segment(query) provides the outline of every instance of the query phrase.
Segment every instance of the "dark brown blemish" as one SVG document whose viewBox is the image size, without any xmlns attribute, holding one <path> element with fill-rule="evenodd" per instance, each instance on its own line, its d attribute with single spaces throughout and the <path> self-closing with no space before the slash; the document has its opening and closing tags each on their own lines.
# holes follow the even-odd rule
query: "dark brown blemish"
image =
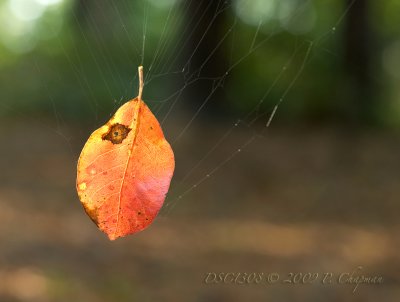
<svg viewBox="0 0 400 302">
<path fill-rule="evenodd" d="M 111 126 L 108 132 L 102 135 L 102 139 L 104 140 L 108 140 L 114 144 L 120 144 L 128 135 L 128 134 L 131 130 L 130 128 L 124 125 L 118 123 L 111 125 Z"/>
</svg>

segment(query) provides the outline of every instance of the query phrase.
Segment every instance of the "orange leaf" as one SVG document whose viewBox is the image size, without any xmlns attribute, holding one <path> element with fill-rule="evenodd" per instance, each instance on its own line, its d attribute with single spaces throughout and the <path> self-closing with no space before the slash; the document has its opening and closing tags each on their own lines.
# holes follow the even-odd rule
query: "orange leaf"
<svg viewBox="0 0 400 302">
<path fill-rule="evenodd" d="M 138 232 L 149 226 L 158 213 L 165 199 L 173 173 L 175 164 L 173 151 L 164 137 L 162 130 L 157 120 L 145 103 L 141 99 L 143 87 L 143 74 L 141 65 L 139 71 L 140 85 L 138 97 L 122 105 L 107 123 L 92 133 L 85 145 L 80 155 L 77 168 L 77 192 L 86 212 L 99 228 L 108 235 L 110 240 Z"/>
</svg>

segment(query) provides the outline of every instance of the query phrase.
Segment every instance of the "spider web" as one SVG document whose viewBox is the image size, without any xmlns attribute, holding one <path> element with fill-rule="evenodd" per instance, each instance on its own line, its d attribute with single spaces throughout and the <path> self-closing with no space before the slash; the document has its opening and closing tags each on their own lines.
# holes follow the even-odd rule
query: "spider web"
<svg viewBox="0 0 400 302">
<path fill-rule="evenodd" d="M 198 69 L 193 70 L 190 63 L 207 35 L 214 30 L 215 22 L 223 12 L 236 9 L 231 1 L 219 1 L 209 26 L 204 29 L 203 35 L 193 38 L 197 42 L 191 54 L 183 61 L 183 47 L 192 40 L 194 29 L 183 25 L 182 15 L 186 15 L 194 0 L 186 1 L 165 1 L 165 7 L 155 9 L 156 1 L 140 1 L 139 5 L 127 0 L 117 2 L 111 0 L 106 8 L 94 0 L 94 8 L 85 7 L 87 15 L 87 25 L 91 33 L 91 38 L 73 10 L 72 17 L 84 44 L 91 49 L 88 54 L 94 62 L 105 92 L 114 103 L 114 111 L 123 103 L 136 95 L 138 78 L 135 72 L 139 64 L 144 66 L 145 77 L 144 100 L 148 102 L 164 129 L 165 134 L 173 149 L 179 151 L 183 142 L 189 136 L 193 135 L 191 131 L 194 126 L 198 126 L 200 116 L 215 99 L 216 92 L 227 87 L 226 83 L 244 69 L 247 62 L 255 57 L 260 49 L 267 46 L 283 30 L 281 25 L 269 26 L 268 32 L 264 31 L 264 21 L 260 19 L 252 29 L 253 33 L 247 41 L 239 41 L 234 34 L 240 29 L 242 20 L 236 15 L 221 35 L 219 42 L 215 45 Z M 251 101 L 254 105 L 249 110 L 221 123 L 219 127 L 225 129 L 216 141 L 210 141 L 204 153 L 182 171 L 178 171 L 171 184 L 170 191 L 161 212 L 162 216 L 169 215 L 173 209 L 189 196 L 194 190 L 202 190 L 202 185 L 211 179 L 218 182 L 218 172 L 238 157 L 241 153 L 258 139 L 267 137 L 267 131 L 271 126 L 283 102 L 293 102 L 297 81 L 306 71 L 308 65 L 316 53 L 327 50 L 325 45 L 341 25 L 345 16 L 355 1 L 352 1 L 341 13 L 330 27 L 319 29 L 322 33 L 316 39 L 293 37 L 292 53 L 286 59 L 272 81 L 266 84 L 261 95 Z M 62 40 L 58 43 L 67 61 L 70 65 L 92 111 L 96 125 L 104 123 L 107 118 L 99 114 L 101 104 L 98 103 L 90 76 L 84 68 L 84 59 L 80 55 L 76 44 L 73 53 L 68 52 Z M 120 48 L 125 63 L 132 72 L 132 76 L 128 86 L 119 71 L 120 62 L 110 58 L 106 43 L 102 36 L 102 31 L 89 9 L 97 9 L 107 21 L 107 14 L 112 14 L 118 22 L 118 31 L 123 34 L 116 35 L 114 48 Z M 184 115 L 180 114 L 182 104 L 188 102 L 181 97 L 199 81 L 209 82 L 211 88 L 200 104 L 194 104 L 191 113 Z M 228 68 L 219 76 L 204 74 L 204 69 L 216 53 L 226 42 L 230 41 L 230 62 Z M 238 131 L 246 133 L 246 140 L 237 142 L 236 147 L 229 151 L 208 171 L 200 176 L 196 175 L 219 148 Z M 71 138 L 61 130 L 64 122 L 50 89 L 43 83 L 57 123 L 56 133 L 64 138 L 72 153 Z M 159 33 L 154 45 L 149 45 L 149 32 L 155 28 L 152 24 L 158 24 Z M 300 5 L 285 17 L 289 21 L 302 13 L 305 5 Z M 287 85 L 279 91 L 279 98 L 271 96 L 271 92 L 281 86 L 283 77 L 290 77 Z M 122 95 L 116 96 L 112 86 L 125 87 Z M 172 128 L 173 120 L 178 117 L 183 120 L 178 127 Z M 188 20 L 197 26 L 205 15 L 195 15 L 199 20 Z M 125 12 L 129 12 L 138 19 L 128 22 Z M 168 88 L 158 88 L 163 81 L 168 82 Z M 176 157 L 177 169 L 182 169 L 179 163 L 183 159 Z M 172 38 L 178 27 L 183 32 Z M 42 70 L 38 62 L 36 66 L 39 75 Z M 241 5 L 245 6 L 247 1 L 241 1 Z M 205 0 L 198 2 L 203 5 Z"/>
</svg>

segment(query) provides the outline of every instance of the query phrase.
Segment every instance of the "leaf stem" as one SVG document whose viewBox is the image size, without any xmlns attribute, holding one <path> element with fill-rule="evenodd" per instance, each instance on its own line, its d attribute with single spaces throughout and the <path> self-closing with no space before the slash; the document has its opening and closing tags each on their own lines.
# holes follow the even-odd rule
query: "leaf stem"
<svg viewBox="0 0 400 302">
<path fill-rule="evenodd" d="M 138 68 L 139 80 L 139 87 L 138 100 L 141 100 L 142 98 L 143 89 L 144 85 L 143 78 L 143 66 L 139 66 Z"/>
</svg>

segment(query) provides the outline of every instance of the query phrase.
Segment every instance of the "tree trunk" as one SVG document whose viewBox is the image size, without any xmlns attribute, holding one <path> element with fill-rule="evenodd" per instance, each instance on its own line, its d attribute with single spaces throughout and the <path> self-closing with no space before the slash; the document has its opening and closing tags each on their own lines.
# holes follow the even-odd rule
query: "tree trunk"
<svg viewBox="0 0 400 302">
<path fill-rule="evenodd" d="M 347 114 L 353 120 L 357 122 L 371 122 L 375 119 L 374 112 L 376 108 L 373 85 L 370 75 L 371 59 L 370 52 L 371 41 L 372 39 L 368 21 L 368 0 L 356 0 L 350 9 L 347 15 L 347 20 L 344 34 L 345 52 L 345 56 L 344 67 L 346 75 L 345 80 L 344 87 L 347 87 L 345 100 L 347 104 Z M 346 0 L 346 7 L 352 4 L 353 0 Z"/>
<path fill-rule="evenodd" d="M 226 21 L 227 10 L 223 10 L 227 5 L 225 1 L 211 0 L 213 1 L 191 1 L 186 16 L 185 27 L 186 31 L 184 40 L 186 44 L 184 47 L 185 54 L 183 63 L 185 70 L 186 77 L 198 77 L 217 78 L 223 76 L 229 67 L 227 57 L 222 40 L 227 31 L 227 19 Z M 202 105 L 208 97 L 210 97 L 202 111 L 218 116 L 226 111 L 227 106 L 224 106 L 224 91 L 220 86 L 210 95 L 217 84 L 223 84 L 223 81 L 199 80 L 184 91 L 184 98 L 193 101 L 190 105 L 193 109 L 193 102 L 198 107 Z"/>
</svg>

